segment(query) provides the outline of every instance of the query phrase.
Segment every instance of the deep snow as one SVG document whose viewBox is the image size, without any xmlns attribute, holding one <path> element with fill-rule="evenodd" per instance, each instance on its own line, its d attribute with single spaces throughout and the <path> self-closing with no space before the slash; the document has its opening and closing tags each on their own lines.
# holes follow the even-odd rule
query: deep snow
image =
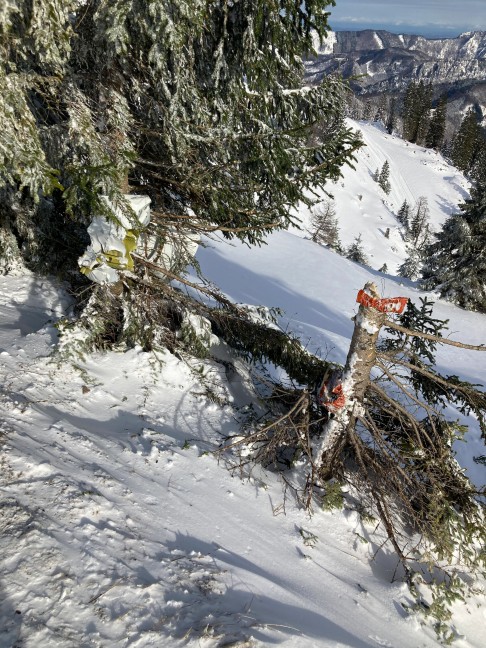
<svg viewBox="0 0 486 648">
<path fill-rule="evenodd" d="M 47 648 L 178 646 L 281 646 L 285 648 L 368 647 L 420 648 L 438 645 L 433 630 L 403 608 L 411 599 L 404 584 L 392 582 L 397 560 L 353 511 L 317 512 L 311 517 L 296 507 L 276 476 L 257 471 L 243 480 L 224 457 L 214 454 L 225 435 L 238 433 L 238 410 L 252 399 L 245 380 L 247 368 L 238 360 L 231 376 L 217 361 L 182 361 L 169 354 L 147 354 L 136 348 L 125 353 L 94 354 L 71 364 L 53 355 L 57 337 L 54 321 L 70 308 L 62 287 L 27 274 L 0 278 L 1 463 L 0 482 L 0 647 Z M 372 278 L 386 296 L 421 296 L 415 285 L 375 271 L 386 261 L 392 274 L 403 258 L 404 245 L 393 213 L 407 197 L 411 203 L 422 194 L 428 198 L 436 227 L 466 195 L 467 182 L 439 156 L 386 135 L 374 126 L 359 124 L 369 147 L 359 153 L 356 171 L 346 170 L 342 181 L 332 186 L 345 244 L 361 231 L 374 269 L 357 265 L 307 239 L 308 214 L 302 210 L 303 230 L 275 233 L 261 249 L 212 239 L 197 253 L 203 272 L 236 301 L 284 308 L 283 325 L 298 334 L 311 350 L 343 363 L 352 331 L 356 292 Z M 481 595 L 456 609 L 457 648 L 484 646 L 485 597 Z M 450 319 L 451 337 L 475 344 L 485 342 L 485 317 L 438 301 L 435 314 Z M 486 383 L 483 354 L 445 347 L 437 354 L 440 368 L 476 382 Z M 475 421 L 471 421 L 468 443 L 458 447 L 458 457 L 476 482 L 484 483 L 484 468 L 471 461 L 472 456 L 485 453 Z M 369 176 L 386 158 L 390 161 L 392 192 L 387 198 Z M 393 228 L 393 237 L 383 238 L 385 227 Z M 228 352 L 221 346 L 214 351 L 220 356 Z"/>
</svg>

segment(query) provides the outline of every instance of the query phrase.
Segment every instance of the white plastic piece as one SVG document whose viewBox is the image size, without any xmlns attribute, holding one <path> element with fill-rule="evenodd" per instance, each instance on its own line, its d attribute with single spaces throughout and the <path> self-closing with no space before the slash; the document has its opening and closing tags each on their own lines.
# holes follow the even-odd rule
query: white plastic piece
<svg viewBox="0 0 486 648">
<path fill-rule="evenodd" d="M 120 279 L 119 271 L 130 267 L 132 262 L 125 241 L 128 231 L 132 232 L 143 229 L 150 223 L 150 198 L 144 195 L 124 194 L 124 199 L 128 202 L 135 215 L 127 215 L 120 207 L 113 204 L 107 196 L 101 196 L 102 200 L 113 215 L 113 220 L 107 218 L 103 215 L 95 215 L 88 229 L 91 243 L 78 261 L 79 266 L 92 281 L 100 284 L 115 283 Z M 116 256 L 116 267 L 113 267 L 114 252 Z"/>
</svg>

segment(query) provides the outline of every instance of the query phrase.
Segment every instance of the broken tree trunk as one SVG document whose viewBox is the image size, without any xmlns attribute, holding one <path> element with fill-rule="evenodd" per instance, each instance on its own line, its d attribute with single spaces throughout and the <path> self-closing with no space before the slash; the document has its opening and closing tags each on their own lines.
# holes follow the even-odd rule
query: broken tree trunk
<svg viewBox="0 0 486 648">
<path fill-rule="evenodd" d="M 360 414 L 365 393 L 370 380 L 370 375 L 372 368 L 375 363 L 377 350 L 376 344 L 379 333 L 385 321 L 385 310 L 399 311 L 399 306 L 393 306 L 390 310 L 386 306 L 394 300 L 381 300 L 376 287 L 373 283 L 367 283 L 364 291 L 360 291 L 359 296 L 361 305 L 357 314 L 354 319 L 355 327 L 343 374 L 342 391 L 344 398 L 344 405 L 333 413 L 325 425 L 321 436 L 314 445 L 313 452 L 313 462 L 321 480 L 325 480 L 331 477 L 333 465 L 345 445 L 349 430 L 353 429 Z"/>
</svg>

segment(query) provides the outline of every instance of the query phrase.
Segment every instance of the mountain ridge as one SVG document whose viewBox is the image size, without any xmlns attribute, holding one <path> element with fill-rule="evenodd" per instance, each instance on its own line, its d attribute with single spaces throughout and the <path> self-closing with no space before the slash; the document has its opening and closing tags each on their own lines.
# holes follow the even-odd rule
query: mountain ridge
<svg viewBox="0 0 486 648">
<path fill-rule="evenodd" d="M 419 35 L 394 34 L 385 30 L 333 31 L 320 47 L 316 48 L 317 56 L 306 61 L 307 76 L 312 81 L 317 82 L 326 74 L 339 71 L 346 78 L 354 77 L 351 82 L 352 87 L 364 93 L 368 93 L 378 90 L 401 90 L 411 80 L 422 80 L 436 84 L 445 82 L 450 83 L 470 81 L 485 82 L 486 76 L 486 31 L 466 32 L 455 38 L 430 39 Z"/>
<path fill-rule="evenodd" d="M 447 137 L 452 137 L 459 127 L 467 110 L 472 107 L 486 126 L 486 31 L 466 32 L 454 38 L 429 38 L 419 35 L 396 34 L 385 30 L 331 31 L 321 44 L 316 37 L 314 47 L 317 55 L 305 61 L 306 82 L 312 85 L 320 83 L 323 78 L 332 74 L 342 75 L 348 82 L 358 100 L 373 100 L 385 94 L 402 100 L 409 83 L 422 81 L 427 84 L 432 84 L 434 100 L 446 93 L 448 100 L 447 123 Z"/>
</svg>

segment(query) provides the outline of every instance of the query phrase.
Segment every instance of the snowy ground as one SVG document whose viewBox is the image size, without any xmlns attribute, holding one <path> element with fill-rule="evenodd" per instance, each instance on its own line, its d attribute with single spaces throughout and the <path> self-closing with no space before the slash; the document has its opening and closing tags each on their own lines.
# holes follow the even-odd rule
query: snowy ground
<svg viewBox="0 0 486 648">
<path fill-rule="evenodd" d="M 138 351 L 89 356 L 75 366 L 51 356 L 57 339 L 54 321 L 70 306 L 61 289 L 50 282 L 27 275 L 0 278 L 0 370 L 2 377 L 0 397 L 0 648 L 82 648 L 259 646 L 279 645 L 283 648 L 375 647 L 412 648 L 438 646 L 434 632 L 403 609 L 410 599 L 405 585 L 392 581 L 397 562 L 387 548 L 378 549 L 372 527 L 363 526 L 353 511 L 334 512 L 316 511 L 312 518 L 296 508 L 275 475 L 261 473 L 243 481 L 215 453 L 224 435 L 237 433 L 236 410 L 251 398 L 245 387 L 243 367 L 230 377 L 217 362 L 183 362 L 167 353 L 158 357 Z M 197 255 L 203 271 L 236 301 L 284 308 L 284 324 L 300 335 L 312 350 L 342 363 L 349 344 L 357 290 L 372 277 L 387 295 L 419 296 L 414 286 L 352 263 L 302 237 L 306 233 L 284 232 L 273 235 L 262 249 L 213 241 Z M 372 127 L 361 124 L 369 145 L 354 174 L 347 171 L 343 185 L 335 186 L 336 202 L 342 205 L 342 240 L 348 219 L 356 219 L 378 267 L 404 254 L 400 240 L 395 253 L 378 230 L 385 225 L 399 227 L 365 171 L 382 164 L 381 151 L 390 159 L 392 188 L 404 178 L 417 194 L 444 198 L 432 216 L 438 224 L 468 187 L 461 176 L 436 155 L 384 135 Z M 457 648 L 479 648 L 484 645 L 485 602 L 481 595 L 456 610 Z M 435 313 L 450 318 L 451 336 L 475 344 L 486 341 L 485 318 L 439 301 Z M 448 348 L 438 355 L 440 368 L 476 382 L 486 383 L 483 354 Z M 471 461 L 473 455 L 484 454 L 476 423 L 471 420 L 471 432 L 457 455 L 475 481 L 484 483 L 484 469 Z M 363 214 L 353 206 L 357 190 L 362 193 Z M 393 209 L 409 195 L 397 189 Z M 201 373 L 210 378 L 211 390 L 201 383 Z"/>
<path fill-rule="evenodd" d="M 349 120 L 350 126 L 361 131 L 365 145 L 357 154 L 356 168 L 343 167 L 343 178 L 335 183 L 329 183 L 325 188 L 333 197 L 340 228 L 340 238 L 345 247 L 349 246 L 357 235 L 362 234 L 365 252 L 373 269 L 380 269 L 386 262 L 389 273 L 395 274 L 405 255 L 405 244 L 399 224 L 395 217 L 404 201 L 409 203 L 412 215 L 414 205 L 420 197 L 426 198 L 430 213 L 430 224 L 432 231 L 437 231 L 447 215 L 456 212 L 458 204 L 468 197 L 469 184 L 461 173 L 433 150 L 411 144 L 396 136 L 387 134 L 381 125 Z M 373 179 L 376 169 L 381 170 L 385 161 L 389 162 L 391 191 L 387 196 Z M 299 213 L 304 227 L 300 235 L 305 235 L 310 222 L 309 215 L 305 209 Z M 384 237 L 388 227 L 390 231 L 389 239 Z"/>
</svg>

